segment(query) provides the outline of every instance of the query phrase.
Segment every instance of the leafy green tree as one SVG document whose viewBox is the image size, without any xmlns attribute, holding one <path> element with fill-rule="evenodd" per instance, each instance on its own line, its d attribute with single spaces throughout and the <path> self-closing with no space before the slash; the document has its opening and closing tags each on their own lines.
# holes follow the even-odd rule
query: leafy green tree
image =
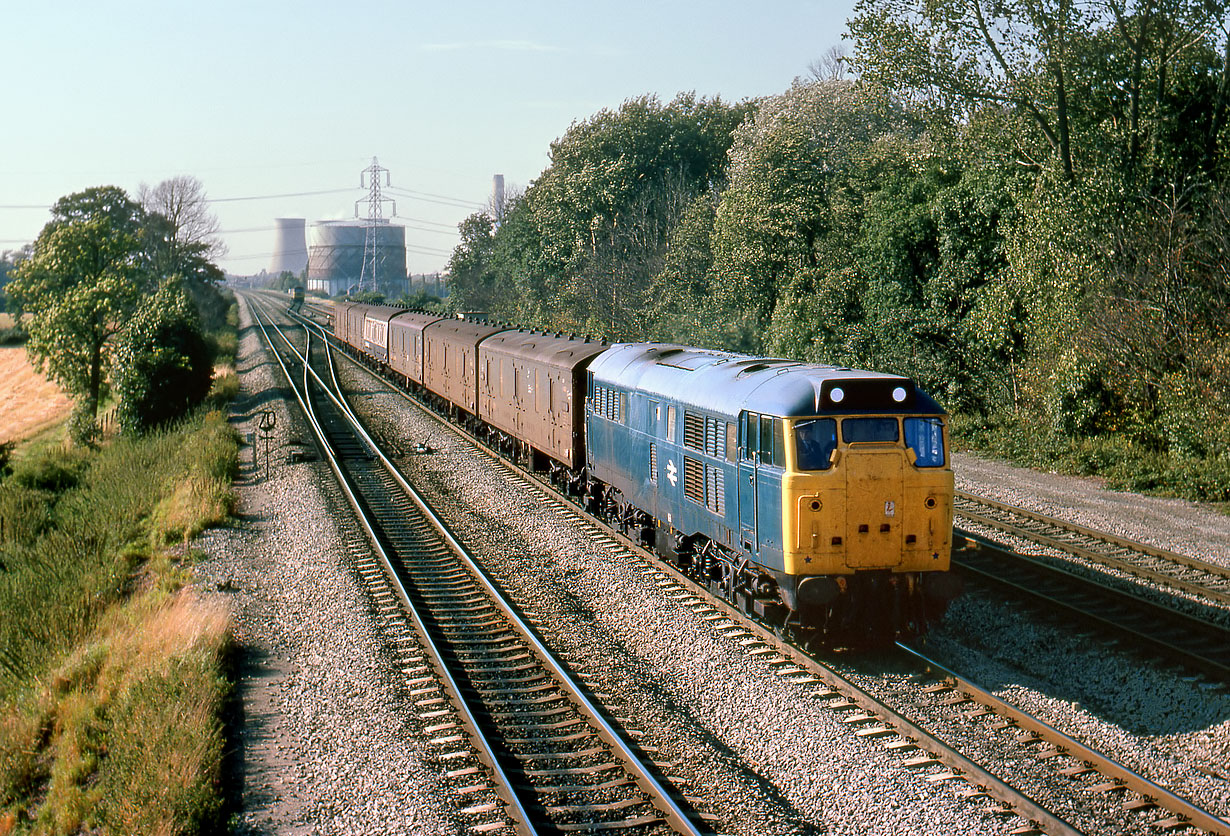
<svg viewBox="0 0 1230 836">
<path fill-rule="evenodd" d="M 289 290 L 297 286 L 302 286 L 303 284 L 298 277 L 291 271 L 283 271 L 268 281 L 268 287 L 275 290 Z"/>
<path fill-rule="evenodd" d="M 1129 183 L 1135 180 L 1141 165 L 1173 171 L 1175 165 L 1212 171 L 1216 166 L 1216 148 L 1225 127 L 1230 43 L 1225 42 L 1225 0 L 1109 0 L 1091 4 L 1062 0 L 989 2 L 978 0 L 859 0 L 849 26 L 856 44 L 853 65 L 866 81 L 882 84 L 908 100 L 923 103 L 953 122 L 967 123 L 988 107 L 1015 115 L 1033 128 L 1014 149 L 1020 163 L 1039 167 L 1048 157 L 1069 185 L 1088 172 L 1112 165 Z"/>
<path fill-rule="evenodd" d="M 761 102 L 756 117 L 739 127 L 730 153 L 729 184 L 717 208 L 712 241 L 715 304 L 727 315 L 740 320 L 739 329 L 748 341 L 737 347 L 758 352 L 772 347 L 775 311 L 784 294 L 794 301 L 823 291 L 826 276 L 848 266 L 862 216 L 861 197 L 850 185 L 875 143 L 892 136 L 915 137 L 921 132 L 921 123 L 867 86 L 842 81 L 796 82 L 788 92 Z M 778 314 L 779 326 L 794 318 Z"/>
<path fill-rule="evenodd" d="M 458 228 L 461 240 L 452 253 L 447 267 L 449 295 L 458 310 L 481 311 L 491 311 L 497 300 L 496 276 L 491 264 L 495 241 L 495 220 L 487 213 L 475 213 L 462 221 Z M 512 207 L 505 207 L 506 213 Z"/>
<path fill-rule="evenodd" d="M 163 282 L 155 294 L 144 301 L 116 341 L 113 376 L 113 388 L 118 400 L 117 416 L 121 427 L 127 433 L 140 433 L 178 419 L 204 400 L 209 391 L 212 379 L 212 350 L 201 330 L 198 315 L 182 280 L 177 277 Z"/>
<path fill-rule="evenodd" d="M 13 277 L 11 274 L 16 265 L 22 261 L 29 258 L 32 253 L 32 245 L 28 244 L 17 250 L 6 250 L 0 254 L 0 311 L 6 310 L 7 304 L 5 293 L 5 287 Z"/>
<path fill-rule="evenodd" d="M 392 303 L 393 305 L 411 310 L 442 314 L 446 312 L 446 303 L 442 298 L 428 292 L 420 290 L 412 295 L 404 295 Z"/>
<path fill-rule="evenodd" d="M 52 218 L 35 241 L 33 254 L 15 269 L 16 279 L 7 286 L 8 296 L 18 309 L 31 315 L 27 350 L 33 362 L 76 400 L 74 436 L 81 441 L 92 438 L 100 399 L 104 396 L 111 359 L 109 340 L 124 326 L 146 289 L 152 285 L 150 267 L 142 246 L 142 231 L 147 215 L 118 187 L 94 187 L 59 199 L 52 209 Z"/>
<path fill-rule="evenodd" d="M 565 330 L 583 330 L 608 336 L 642 334 L 647 324 L 640 314 L 653 276 L 660 271 L 670 234 L 698 194 L 717 188 L 724 178 L 725 157 L 733 130 L 752 108 L 685 94 L 664 105 L 651 95 L 628 100 L 616 111 L 606 110 L 574 125 L 551 146 L 551 165 L 506 214 L 496 234 L 490 262 L 496 273 L 492 286 L 516 288 L 520 306 L 534 324 Z"/>
</svg>

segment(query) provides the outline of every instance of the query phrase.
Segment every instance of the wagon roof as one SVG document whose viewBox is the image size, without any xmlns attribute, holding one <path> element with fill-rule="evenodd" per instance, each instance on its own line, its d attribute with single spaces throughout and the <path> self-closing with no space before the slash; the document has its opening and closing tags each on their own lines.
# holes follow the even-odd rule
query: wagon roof
<svg viewBox="0 0 1230 836">
<path fill-rule="evenodd" d="M 416 330 L 422 330 L 425 326 L 445 318 L 437 314 L 431 314 L 413 311 L 405 311 L 393 317 L 390 321 L 390 327 L 407 327 Z"/>
<path fill-rule="evenodd" d="M 381 321 L 387 322 L 395 316 L 406 311 L 406 309 L 400 307 L 384 305 L 363 305 L 365 318 L 369 318 Z"/>
<path fill-rule="evenodd" d="M 636 389 L 669 400 L 675 400 L 734 419 L 742 409 L 785 417 L 861 412 L 943 414 L 943 410 L 907 377 L 777 358 L 760 358 L 726 352 L 652 343 L 616 344 L 589 365 L 595 382 Z M 833 395 L 843 396 L 847 390 L 851 395 L 838 404 Z M 893 393 L 899 388 L 903 394 L 898 401 Z"/>
<path fill-rule="evenodd" d="M 525 360 L 555 368 L 573 370 L 607 349 L 607 344 L 555 334 L 522 330 L 499 332 L 482 342 L 481 352 Z"/>
<path fill-rule="evenodd" d="M 428 324 L 425 328 L 429 328 L 432 336 L 437 336 L 458 342 L 475 343 L 491 335 L 508 329 L 501 326 L 496 326 L 469 320 L 447 318 Z"/>
</svg>

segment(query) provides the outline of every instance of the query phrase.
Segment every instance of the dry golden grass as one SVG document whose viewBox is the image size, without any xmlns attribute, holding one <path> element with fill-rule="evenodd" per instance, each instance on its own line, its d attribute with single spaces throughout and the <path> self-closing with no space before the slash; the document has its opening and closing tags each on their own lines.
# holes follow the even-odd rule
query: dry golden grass
<svg viewBox="0 0 1230 836">
<path fill-rule="evenodd" d="M 0 442 L 23 440 L 66 419 L 71 411 L 72 402 L 57 386 L 38 373 L 29 363 L 24 347 L 17 346 L 0 347 Z"/>
<path fill-rule="evenodd" d="M 199 599 L 187 587 L 176 591 L 150 590 L 108 610 L 91 640 L 80 646 L 52 676 L 48 752 L 52 762 L 44 802 L 35 817 L 47 833 L 69 835 L 88 828 L 110 833 L 182 832 L 184 823 L 216 810 L 213 788 L 220 762 L 221 732 L 217 718 L 226 689 L 214 670 L 228 640 L 230 620 L 224 605 Z"/>
</svg>

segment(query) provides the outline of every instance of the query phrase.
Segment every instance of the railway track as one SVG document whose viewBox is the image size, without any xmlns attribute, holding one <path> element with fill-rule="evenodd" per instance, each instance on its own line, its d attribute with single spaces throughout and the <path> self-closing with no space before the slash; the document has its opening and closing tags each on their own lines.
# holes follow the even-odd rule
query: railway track
<svg viewBox="0 0 1230 836">
<path fill-rule="evenodd" d="M 939 698 L 944 706 L 957 710 L 966 721 L 983 723 L 993 730 L 1009 732 L 1014 745 L 1030 750 L 1035 758 L 1046 761 L 1057 758 L 1064 765 L 1057 770 L 1061 774 L 1076 781 L 1092 773 L 1103 779 L 1084 785 L 1091 794 L 1120 794 L 1124 810 L 1142 813 L 1159 808 L 1166 809 L 1168 816 L 1153 821 L 1153 827 L 1163 832 L 1193 828 L 1216 834 L 1230 834 L 1230 824 L 1160 786 L 1145 777 L 1028 713 L 995 696 L 990 690 L 950 670 L 915 647 L 899 643 L 899 649 L 942 678 L 941 682 L 923 689 Z"/>
<path fill-rule="evenodd" d="M 877 741 L 888 750 L 903 755 L 902 768 L 921 770 L 926 781 L 960 783 L 963 798 L 993 800 L 989 811 L 1002 816 L 1018 816 L 1027 822 L 1009 832 L 1063 834 L 1080 833 L 1059 815 L 1041 805 L 916 722 L 802 650 L 778 638 L 769 628 L 751 621 L 723 599 L 610 530 L 561 495 L 546 480 L 520 470 L 470 436 L 463 434 L 467 441 L 485 451 L 515 481 L 545 498 L 595 537 L 612 543 L 611 553 L 632 552 L 662 576 L 659 586 L 672 598 L 691 607 L 725 637 L 731 639 L 810 692 L 809 696 L 843 715 L 843 720 L 857 736 Z M 965 726 L 984 726 L 984 736 L 995 736 L 991 749 L 1015 746 L 1038 761 L 1052 766 L 1056 781 L 1072 782 L 1072 793 L 1117 800 L 1125 813 L 1152 816 L 1148 826 L 1160 832 L 1197 830 L 1230 836 L 1230 824 L 1034 717 L 1004 701 L 911 648 L 902 648 L 925 672 L 941 674 L 942 680 L 905 699 L 913 707 L 930 698 Z M 389 383 L 391 389 L 404 396 L 399 388 Z"/>
<path fill-rule="evenodd" d="M 954 533 L 953 566 L 964 575 L 985 586 L 1000 589 L 1018 601 L 1030 601 L 1051 612 L 1057 612 L 1067 624 L 1076 619 L 1119 638 L 1126 637 L 1130 647 L 1208 675 L 1224 682 L 1230 681 L 1230 631 L 1222 622 L 1189 613 L 1179 602 L 1146 596 L 1120 587 L 1098 574 L 1080 572 L 1070 565 L 1020 554 L 999 544 L 958 530 Z"/>
<path fill-rule="evenodd" d="M 1043 546 L 1055 549 L 1084 561 L 1109 568 L 1225 606 L 1230 606 L 1230 568 L 1077 525 L 1073 523 L 963 492 L 956 493 L 954 508 L 957 514 L 969 520 L 999 531 L 1021 537 Z"/>
<path fill-rule="evenodd" d="M 990 810 L 1004 817 L 1018 816 L 1026 822 L 1010 832 L 1064 834 L 1080 832 L 1063 819 L 895 709 L 799 649 L 779 639 L 770 629 L 749 620 L 727 603 L 670 566 L 662 564 L 558 494 L 546 481 L 514 467 L 476 440 L 465 435 L 468 442 L 486 451 L 505 471 L 509 479 L 535 493 L 601 541 L 609 542 L 611 554 L 634 553 L 660 575 L 659 585 L 665 594 L 696 611 L 727 639 L 738 642 L 749 653 L 759 656 L 782 676 L 798 683 L 811 697 L 842 715 L 842 721 L 859 737 L 874 740 L 902 757 L 902 768 L 923 771 L 925 781 L 961 783 L 960 795 L 994 802 Z M 1144 814 L 1161 806 L 1167 813 L 1154 823 L 1163 830 L 1197 827 L 1208 832 L 1230 834 L 1230 825 L 1078 742 L 1019 711 L 950 672 L 943 672 L 954 679 L 925 690 L 946 705 L 964 705 L 979 695 L 981 708 L 965 719 L 968 724 L 990 715 L 987 734 L 1009 728 L 1028 738 L 1018 744 L 1026 748 L 1038 741 L 1055 741 L 1037 754 L 1040 760 L 1053 763 L 1058 780 L 1080 782 L 1091 772 L 1105 779 L 1086 787 L 1074 786 L 1073 792 L 1122 796 L 1123 809 Z M 938 670 L 935 662 L 921 662 Z"/>
<path fill-rule="evenodd" d="M 462 814 L 472 832 L 618 832 L 699 834 L 708 830 L 663 783 L 658 770 L 548 650 L 512 603 L 508 602 L 421 496 L 404 480 L 339 396 L 332 372 L 312 369 L 310 340 L 305 352 L 278 329 L 284 350 L 274 352 L 309 419 L 320 446 L 373 543 L 373 552 L 358 567 L 387 626 L 413 644 L 400 657 L 423 729 L 436 747 L 458 794 Z M 260 324 L 272 348 L 274 337 Z"/>
</svg>

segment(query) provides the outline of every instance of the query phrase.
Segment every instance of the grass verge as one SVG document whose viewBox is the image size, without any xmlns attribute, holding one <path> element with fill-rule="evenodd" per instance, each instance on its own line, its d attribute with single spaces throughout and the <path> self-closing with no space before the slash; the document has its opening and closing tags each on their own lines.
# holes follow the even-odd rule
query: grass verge
<svg viewBox="0 0 1230 836">
<path fill-rule="evenodd" d="M 15 461 L 13 474 L 0 484 L 0 618 L 0 836 L 16 833 L 199 833 L 217 830 L 222 733 L 219 717 L 228 686 L 221 670 L 229 639 L 226 614 L 196 597 L 190 588 L 192 554 L 181 545 L 207 525 L 224 519 L 233 506 L 229 487 L 237 465 L 237 439 L 220 412 L 194 418 L 173 429 L 136 439 L 120 438 L 95 452 L 48 447 Z"/>
</svg>

